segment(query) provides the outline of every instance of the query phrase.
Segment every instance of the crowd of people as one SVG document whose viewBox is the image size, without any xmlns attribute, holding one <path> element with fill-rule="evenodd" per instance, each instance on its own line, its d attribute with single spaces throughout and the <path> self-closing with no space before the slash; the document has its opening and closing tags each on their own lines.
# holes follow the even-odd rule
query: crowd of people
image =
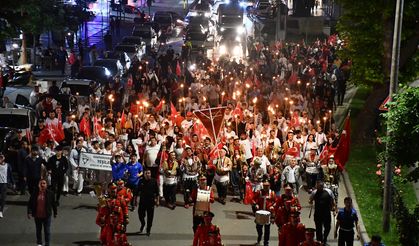
<svg viewBox="0 0 419 246">
<path fill-rule="evenodd" d="M 93 94 L 87 98 L 80 98 L 78 108 L 71 112 L 64 112 L 63 107 L 50 96 L 43 97 L 35 90 L 31 95 L 31 102 L 37 112 L 37 125 L 24 135 L 18 132 L 18 144 L 10 147 L 8 161 L 17 173 L 17 190 L 23 194 L 28 190 L 31 194 L 38 192 L 40 182 L 46 181 L 54 195 L 50 197 L 58 207 L 61 194 L 79 195 L 87 190 L 86 183 L 109 187 L 96 193 L 101 199 L 96 223 L 102 227 L 101 240 L 104 245 L 127 245 L 125 234 L 128 209 L 138 209 L 142 232 L 145 226 L 147 235 L 151 233 L 155 206 L 161 203 L 171 209 L 177 207 L 176 194 L 182 192 L 184 208 L 194 207 L 194 245 L 207 245 L 200 233 L 212 231 L 219 235 L 219 228 L 211 225 L 209 204 L 203 213 L 195 213 L 196 206 L 205 196 L 208 204 L 215 200 L 210 188 L 216 186 L 218 203 L 228 206 L 228 201 L 249 204 L 262 222 L 257 222 L 257 241 L 268 245 L 271 220 L 278 226 L 280 245 L 314 245 L 314 229 L 306 230 L 299 220 L 299 209 L 298 193 L 303 190 L 311 194 L 310 203 L 314 203 L 314 216 L 317 240 L 326 245 L 331 225 L 331 211 L 335 211 L 339 171 L 344 164 L 334 159 L 332 153 L 336 150 L 341 135 L 334 124 L 333 113 L 343 102 L 351 64 L 349 60 L 341 60 L 335 53 L 340 46 L 336 35 L 324 41 L 317 40 L 311 44 L 277 42 L 273 44 L 253 43 L 248 45 L 249 57 L 245 61 L 225 57 L 210 60 L 202 52 L 193 57 L 176 53 L 170 46 L 164 54 L 153 53 L 133 63 L 126 80 L 118 78 L 101 88 L 101 95 Z M 353 215 L 338 211 L 339 237 L 345 238 L 347 245 L 351 245 L 357 220 L 356 213 L 348 203 L 348 209 Z M 82 152 L 109 155 L 111 171 L 102 171 L 80 167 Z M 210 107 L 224 116 L 216 124 L 213 118 L 211 128 L 198 112 L 208 110 Z M 220 235 L 210 240 L 221 243 Z M 269 212 L 270 218 L 266 222 L 264 212 Z M 226 200 L 229 193 L 234 197 L 231 201 Z M 118 214 L 111 210 L 120 207 Z M 48 89 L 52 91 L 57 89 L 55 85 Z M 5 180 L 1 172 L 0 182 Z"/>
</svg>

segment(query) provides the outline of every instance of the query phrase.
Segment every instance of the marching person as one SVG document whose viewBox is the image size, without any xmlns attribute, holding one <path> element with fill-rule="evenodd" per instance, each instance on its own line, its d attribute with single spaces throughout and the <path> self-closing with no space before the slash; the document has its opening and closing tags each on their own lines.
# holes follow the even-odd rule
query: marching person
<svg viewBox="0 0 419 246">
<path fill-rule="evenodd" d="M 73 186 L 73 190 L 75 190 L 77 196 L 80 196 L 83 189 L 83 185 L 84 181 L 83 174 L 84 173 L 79 166 L 80 156 L 81 152 L 86 152 L 85 148 L 83 146 L 83 140 L 81 139 L 77 139 L 75 148 L 72 149 L 69 156 L 69 161 L 72 167 L 72 174 L 74 182 Z"/>
<path fill-rule="evenodd" d="M 198 226 L 199 225 L 203 222 L 203 215 L 206 211 L 210 212 L 210 203 L 214 203 L 214 194 L 210 186 L 207 186 L 207 178 L 204 176 L 200 176 L 199 179 L 199 185 L 197 189 L 193 190 L 192 194 L 192 198 L 194 202 L 193 213 L 193 229 L 194 233 L 195 233 Z M 208 195 L 209 192 L 208 203 L 204 204 L 197 204 L 198 194 L 202 194 L 201 193 Z M 200 205 L 205 205 L 205 208 L 204 208 Z"/>
<path fill-rule="evenodd" d="M 289 222 L 291 214 L 296 213 L 294 212 L 299 212 L 302 208 L 298 199 L 296 196 L 294 196 L 292 187 L 288 184 L 286 184 L 284 188 L 285 192 L 285 193 L 278 197 L 277 197 L 275 209 L 275 221 L 279 230 L 285 224 Z"/>
<path fill-rule="evenodd" d="M 216 167 L 216 173 L 214 178 L 217 189 L 218 197 L 220 203 L 224 205 L 226 204 L 227 191 L 227 187 L 229 182 L 229 173 L 231 170 L 233 165 L 231 159 L 225 155 L 229 152 L 227 146 L 223 146 L 223 147 L 219 152 L 219 159 L 218 157 L 215 161 L 214 159 L 214 164 Z"/>
<path fill-rule="evenodd" d="M 314 201 L 314 220 L 316 228 L 316 239 L 324 244 L 328 243 L 327 242 L 327 238 L 331 228 L 331 211 L 335 212 L 335 200 L 333 192 L 329 189 L 324 187 L 324 181 L 318 180 L 316 184 L 317 189 L 313 191 L 309 199 L 309 203 L 312 205 Z"/>
<path fill-rule="evenodd" d="M 187 208 L 192 204 L 191 194 L 193 190 L 197 188 L 197 178 L 201 169 L 201 163 L 198 157 L 194 155 L 191 147 L 190 146 L 186 146 L 186 156 L 182 159 L 181 168 L 182 172 L 183 170 L 183 175 L 184 197 L 184 207 Z"/>
<path fill-rule="evenodd" d="M 118 180 L 125 178 L 125 177 L 127 170 L 127 166 L 125 163 L 123 156 L 119 154 L 114 154 L 114 155 L 111 159 L 112 175 L 112 181 L 115 182 Z"/>
<path fill-rule="evenodd" d="M 31 195 L 34 191 L 35 191 L 38 185 L 40 180 L 43 176 L 42 174 L 45 167 L 44 163 L 45 163 L 43 159 L 39 156 L 39 151 L 38 147 L 34 146 L 31 149 L 31 153 L 25 158 L 24 163 L 24 180 L 28 185 L 28 189 Z"/>
<path fill-rule="evenodd" d="M 169 153 L 169 155 L 168 159 L 163 161 L 163 193 L 166 204 L 167 207 L 173 210 L 176 206 L 176 200 L 177 178 L 177 169 L 179 168 L 178 163 L 176 159 L 176 155 L 173 151 Z"/>
<path fill-rule="evenodd" d="M 0 218 L 3 218 L 3 213 L 6 200 L 7 192 L 8 185 L 13 185 L 14 187 L 14 181 L 12 173 L 12 168 L 10 164 L 5 162 L 5 158 L 3 154 L 1 152 L 0 155 Z"/>
<path fill-rule="evenodd" d="M 307 175 L 306 177 L 307 179 L 307 188 L 309 192 L 310 193 L 311 193 L 316 184 L 316 182 L 319 177 L 319 167 L 318 169 L 319 162 L 319 158 L 317 154 L 317 147 L 312 147 L 310 151 L 305 156 L 303 162 L 305 166 L 305 171 Z"/>
<path fill-rule="evenodd" d="M 305 228 L 304 224 L 300 223 L 300 212 L 297 211 L 290 214 L 290 221 L 283 226 L 280 230 L 279 241 L 279 246 L 298 246 L 302 242 L 305 240 Z"/>
<path fill-rule="evenodd" d="M 257 191 L 254 195 L 253 204 L 253 208 L 254 212 L 261 211 L 266 211 L 270 212 L 271 217 L 274 211 L 276 197 L 275 192 L 270 189 L 270 183 L 267 181 L 263 181 L 263 190 Z M 270 226 L 271 222 L 270 219 L 262 225 L 256 218 L 256 228 L 258 236 L 257 239 L 257 245 L 259 245 L 262 239 L 262 234 L 264 237 L 264 246 L 269 245 L 270 233 Z M 263 228 L 265 230 L 263 235 Z"/>
<path fill-rule="evenodd" d="M 358 241 L 360 237 L 360 230 L 358 222 L 358 218 L 356 210 L 352 207 L 352 200 L 350 197 L 346 197 L 344 200 L 345 207 L 338 210 L 337 219 L 335 228 L 334 237 L 336 239 L 339 231 L 338 246 L 352 246 L 354 239 L 354 227 L 356 228 Z"/>
<path fill-rule="evenodd" d="M 305 241 L 300 244 L 300 246 L 322 246 L 322 242 L 321 244 L 319 241 L 314 240 L 314 235 L 316 230 L 313 228 L 306 228 L 305 235 Z"/>
<path fill-rule="evenodd" d="M 298 195 L 299 189 L 300 171 L 300 167 L 297 163 L 297 159 L 293 157 L 290 161 L 289 165 L 284 168 L 281 179 L 282 179 L 283 186 L 288 185 L 292 188 L 294 195 Z"/>
<path fill-rule="evenodd" d="M 47 189 L 47 181 L 44 179 L 40 179 L 37 188 L 32 192 L 28 203 L 27 208 L 28 219 L 34 218 L 36 229 L 37 245 L 43 245 L 42 240 L 42 227 L 44 230 L 44 235 L 45 245 L 48 246 L 50 245 L 50 238 L 51 216 L 53 215 L 55 219 L 57 216 L 57 208 L 53 192 Z"/>
<path fill-rule="evenodd" d="M 59 202 L 62 190 L 63 190 L 64 182 L 64 176 L 69 168 L 69 164 L 67 158 L 64 156 L 62 151 L 63 149 L 61 145 L 58 145 L 55 149 L 55 155 L 51 156 L 48 160 L 47 165 L 46 167 L 48 172 L 51 176 L 51 189 L 55 194 L 55 200 L 57 204 L 57 206 L 59 206 Z"/>
<path fill-rule="evenodd" d="M 203 221 L 205 222 L 198 226 L 196 232 L 194 233 L 193 246 L 206 246 L 204 245 L 213 246 L 222 246 L 220 231 L 217 225 L 212 224 L 212 219 L 215 215 L 211 212 L 205 212 L 203 216 Z"/>
<path fill-rule="evenodd" d="M 137 155 L 135 154 L 131 154 L 130 157 L 130 161 L 127 163 L 126 168 L 128 177 L 127 177 L 126 181 L 126 185 L 131 191 L 133 196 L 130 203 L 131 208 L 131 212 L 137 206 L 138 188 L 140 182 L 143 175 L 143 169 L 142 165 L 138 162 Z"/>
<path fill-rule="evenodd" d="M 156 179 L 151 177 L 151 170 L 147 168 L 144 172 L 144 179 L 139 186 L 140 198 L 138 210 L 139 219 L 141 223 L 141 227 L 139 233 L 142 233 L 144 228 L 146 224 L 145 222 L 145 218 L 147 215 L 147 219 L 146 236 L 150 236 L 151 229 L 153 221 L 154 215 L 154 210 L 155 206 L 159 206 L 159 192 L 158 185 Z"/>
</svg>

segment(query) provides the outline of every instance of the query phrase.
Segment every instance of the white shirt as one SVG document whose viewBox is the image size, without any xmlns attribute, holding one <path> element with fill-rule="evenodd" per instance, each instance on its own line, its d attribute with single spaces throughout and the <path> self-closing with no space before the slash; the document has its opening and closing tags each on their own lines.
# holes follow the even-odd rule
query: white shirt
<svg viewBox="0 0 419 246">
<path fill-rule="evenodd" d="M 157 158 L 158 153 L 160 149 L 160 144 L 157 144 L 154 146 L 147 145 L 145 151 L 146 156 L 147 158 L 145 160 L 145 166 L 148 167 L 153 167 L 158 166 L 155 162 Z"/>
<path fill-rule="evenodd" d="M 5 184 L 9 183 L 7 182 L 7 178 L 8 164 L 7 163 L 3 163 L 3 165 L 0 164 L 0 184 Z"/>
<path fill-rule="evenodd" d="M 252 146 L 250 141 L 248 140 L 250 139 L 246 139 L 244 140 L 240 140 L 240 144 L 244 146 L 245 156 L 246 159 L 249 159 L 253 157 L 252 150 Z"/>
</svg>

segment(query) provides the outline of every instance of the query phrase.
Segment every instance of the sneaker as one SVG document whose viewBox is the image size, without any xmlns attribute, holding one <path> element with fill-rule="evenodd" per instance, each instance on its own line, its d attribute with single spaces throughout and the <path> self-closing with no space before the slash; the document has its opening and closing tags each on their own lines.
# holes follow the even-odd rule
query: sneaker
<svg viewBox="0 0 419 246">
<path fill-rule="evenodd" d="M 3 212 L 0 212 L 0 218 L 3 218 Z"/>
</svg>

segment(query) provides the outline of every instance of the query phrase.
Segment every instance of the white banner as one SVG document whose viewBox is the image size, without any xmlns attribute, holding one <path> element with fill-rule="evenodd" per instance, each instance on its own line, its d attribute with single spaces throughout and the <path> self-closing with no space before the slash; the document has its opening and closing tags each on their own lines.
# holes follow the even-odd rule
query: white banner
<svg viewBox="0 0 419 246">
<path fill-rule="evenodd" d="M 111 164 L 110 166 L 111 155 L 97 154 L 91 153 L 81 152 L 79 167 L 97 170 L 112 171 Z"/>
</svg>

